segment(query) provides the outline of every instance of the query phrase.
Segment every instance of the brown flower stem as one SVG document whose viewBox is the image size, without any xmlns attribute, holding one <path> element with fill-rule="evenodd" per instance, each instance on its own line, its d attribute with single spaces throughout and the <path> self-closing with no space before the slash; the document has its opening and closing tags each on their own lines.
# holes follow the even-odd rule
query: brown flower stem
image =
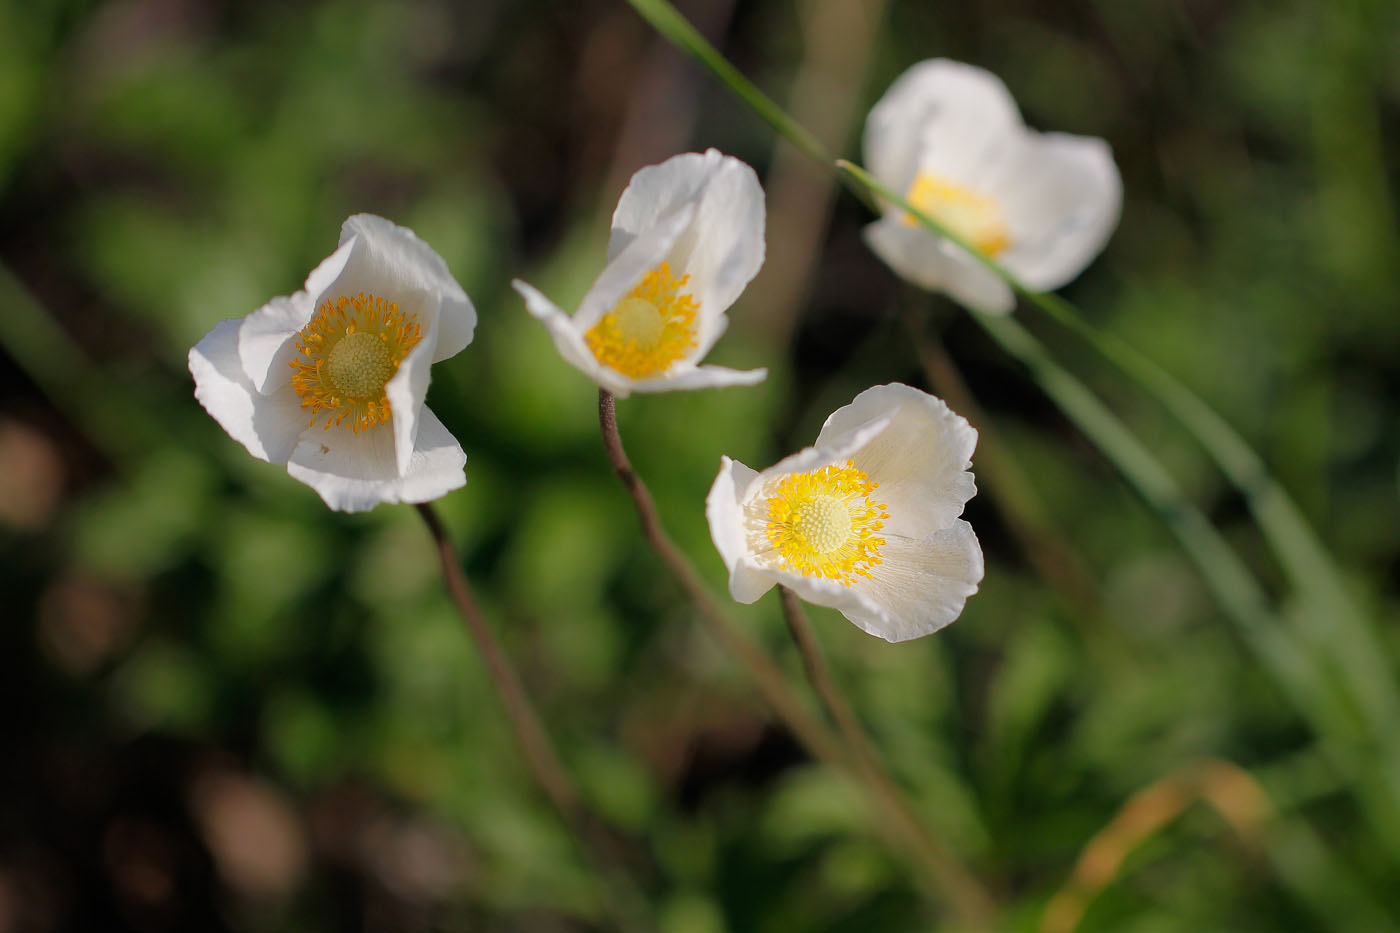
<svg viewBox="0 0 1400 933">
<path fill-rule="evenodd" d="M 799 652 L 809 682 L 849 747 L 855 750 L 857 763 L 866 780 L 879 787 L 881 794 L 896 812 L 908 844 L 913 847 L 930 872 L 938 879 L 940 888 L 958 900 L 960 913 L 966 918 L 971 929 L 989 929 L 996 912 L 992 899 L 977 879 L 958 863 L 949 850 L 933 835 L 908 798 L 886 769 L 875 746 L 842 693 L 831 677 L 819 644 L 797 596 L 788 588 L 779 586 L 779 593 L 785 622 Z"/>
<path fill-rule="evenodd" d="M 572 835 L 576 845 L 601 879 L 599 891 L 600 902 L 614 928 L 636 930 L 648 928 L 641 896 L 626 873 L 614 842 L 591 814 L 564 767 L 533 706 L 518 675 L 495 636 L 462 571 L 457 554 L 438 515 L 428 503 L 415 506 L 425 522 L 436 546 L 446 589 L 483 658 L 514 735 L 534 778 Z"/>
<path fill-rule="evenodd" d="M 992 902 L 979 883 L 939 848 L 933 855 L 917 842 L 918 831 L 910 809 L 898 804 L 898 789 L 890 782 L 879 782 L 861 762 L 862 755 L 852 756 L 825 724 L 811 715 L 791 689 L 782 673 L 761 649 L 741 633 L 718 604 L 688 560 L 667 534 L 648 489 L 633 469 L 623 447 L 616 421 L 615 400 L 610 391 L 599 389 L 599 415 L 603 442 L 608 461 L 631 497 L 644 535 L 691 599 L 714 637 L 745 669 L 764 698 L 801 743 L 817 759 L 855 777 L 858 785 L 867 791 L 884 831 L 898 842 L 912 849 L 922 865 L 919 877 L 935 900 L 946 900 L 957 915 L 959 929 L 984 930 L 992 928 L 994 913 Z"/>
<path fill-rule="evenodd" d="M 649 491 L 633 469 L 622 446 L 616 422 L 614 396 L 606 390 L 599 389 L 599 411 L 604 447 L 610 464 L 633 500 L 644 535 L 694 603 L 717 641 L 743 665 L 766 700 L 813 755 L 822 760 L 841 761 L 844 755 L 830 730 L 808 712 L 789 688 L 781 672 L 756 645 L 739 632 L 719 606 L 687 559 L 666 533 Z"/>
</svg>

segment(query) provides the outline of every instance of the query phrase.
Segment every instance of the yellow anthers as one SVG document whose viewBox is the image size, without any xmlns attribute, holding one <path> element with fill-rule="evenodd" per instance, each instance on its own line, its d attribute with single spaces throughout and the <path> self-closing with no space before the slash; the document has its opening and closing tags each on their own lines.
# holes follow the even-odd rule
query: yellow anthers
<svg viewBox="0 0 1400 933">
<path fill-rule="evenodd" d="M 871 577 L 870 568 L 883 562 L 878 554 L 886 540 L 877 535 L 889 517 L 886 505 L 875 502 L 871 496 L 878 485 L 848 460 L 843 468 L 833 464 L 813 471 L 786 475 L 767 500 L 766 538 L 786 569 L 803 575 L 825 578 L 849 586 L 860 577 Z"/>
<path fill-rule="evenodd" d="M 1007 248 L 1010 242 L 1009 232 L 1000 207 L 996 200 L 927 172 L 919 172 L 905 196 L 909 202 L 938 221 L 986 256 L 994 257 Z M 903 217 L 905 225 L 914 226 L 918 221 L 906 212 Z"/>
<path fill-rule="evenodd" d="M 675 279 L 667 262 L 662 262 L 657 268 L 647 273 L 635 288 L 585 333 L 584 340 L 599 362 L 629 377 L 641 378 L 661 373 L 698 345 L 696 334 L 696 304 L 690 295 L 678 291 L 690 280 L 688 275 Z"/>
<path fill-rule="evenodd" d="M 310 408 L 312 426 L 324 414 L 325 428 L 348 423 L 355 433 L 389 422 L 392 413 L 385 389 L 404 359 L 421 339 L 421 328 L 415 315 L 402 313 L 395 302 L 363 293 L 325 301 L 298 335 L 298 357 L 290 364 L 294 371 L 291 382 L 304 408 Z"/>
</svg>

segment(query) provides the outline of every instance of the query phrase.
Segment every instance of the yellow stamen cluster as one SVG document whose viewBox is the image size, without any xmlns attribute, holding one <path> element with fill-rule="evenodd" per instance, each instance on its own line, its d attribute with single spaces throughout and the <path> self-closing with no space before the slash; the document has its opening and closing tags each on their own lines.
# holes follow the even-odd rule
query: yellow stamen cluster
<svg viewBox="0 0 1400 933">
<path fill-rule="evenodd" d="M 298 357 L 290 363 L 294 371 L 291 382 L 305 409 L 310 409 L 312 426 L 324 414 L 325 428 L 348 423 L 355 433 L 389 422 L 392 411 L 384 387 L 396 373 L 402 361 L 421 339 L 421 328 L 415 315 L 402 313 L 395 302 L 361 293 L 325 301 L 298 335 Z"/>
<path fill-rule="evenodd" d="M 812 471 L 787 475 L 767 500 L 766 538 L 787 569 L 803 575 L 825 578 L 850 586 L 860 577 L 870 578 L 870 568 L 883 562 L 878 554 L 886 540 L 877 535 L 889 517 L 886 505 L 875 502 L 870 495 L 879 486 L 849 460 L 844 467 L 831 465 Z"/>
<path fill-rule="evenodd" d="M 909 202 L 932 217 L 986 256 L 995 257 L 1010 245 L 1010 235 L 999 205 L 996 200 L 927 172 L 919 172 L 905 196 Z M 906 213 L 902 219 L 906 225 L 913 226 L 918 223 L 913 216 Z"/>
<path fill-rule="evenodd" d="M 640 378 L 654 375 L 664 371 L 698 344 L 696 337 L 696 304 L 690 295 L 678 292 L 690 280 L 688 275 L 675 279 L 667 262 L 662 262 L 657 268 L 647 273 L 635 288 L 584 334 L 585 341 L 599 362 L 629 377 Z"/>
</svg>

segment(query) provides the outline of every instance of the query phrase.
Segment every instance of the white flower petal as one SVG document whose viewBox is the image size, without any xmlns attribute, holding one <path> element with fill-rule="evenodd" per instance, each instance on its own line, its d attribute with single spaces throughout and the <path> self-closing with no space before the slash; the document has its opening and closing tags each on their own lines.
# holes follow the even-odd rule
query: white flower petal
<svg viewBox="0 0 1400 933">
<path fill-rule="evenodd" d="M 425 407 L 419 413 L 417 438 L 406 473 L 399 475 L 393 432 L 380 427 L 355 434 L 348 427 L 308 428 L 291 457 L 287 469 L 294 478 L 311 486 L 331 509 L 350 512 L 367 510 L 383 502 L 426 502 L 465 485 L 464 465 L 467 457 L 458 443 L 431 411 Z"/>
<path fill-rule="evenodd" d="M 297 354 L 295 336 L 315 314 L 316 300 L 342 273 L 350 258 L 354 245 L 346 242 L 315 267 L 308 276 L 303 289 L 287 297 L 278 297 L 245 318 L 239 334 L 239 353 L 244 371 L 258 391 L 267 395 L 280 389 L 290 381 L 292 370 L 290 364 Z"/>
<path fill-rule="evenodd" d="M 1007 314 L 1014 310 L 1016 302 L 1015 292 L 1008 283 L 964 250 L 948 241 L 939 239 L 938 248 L 948 260 L 947 279 L 943 288 L 952 299 L 970 309 L 995 314 Z"/>
<path fill-rule="evenodd" d="M 702 359 L 725 331 L 728 321 L 723 315 L 761 268 L 765 257 L 764 233 L 766 213 L 763 189 L 752 168 L 740 160 L 711 149 L 703 154 L 685 153 L 639 170 L 623 193 L 613 219 L 609 250 L 610 261 L 681 206 L 689 204 L 696 210 L 691 224 L 681 232 L 664 258 L 676 276 L 689 276 L 688 290 L 698 304 L 696 346 L 685 356 L 685 363 Z"/>
<path fill-rule="evenodd" d="M 606 265 L 570 319 L 539 293 L 520 282 L 516 284 L 530 311 L 548 326 L 564 358 L 620 398 L 634 391 L 651 392 L 755 383 L 766 376 L 764 369 L 744 372 L 697 365 L 726 329 L 724 313 L 761 267 L 764 257 L 765 208 L 762 189 L 751 167 L 712 148 L 703 154 L 686 153 L 637 171 L 624 191 L 614 213 Z M 677 293 L 688 295 L 696 304 L 694 343 L 664 371 L 637 380 L 598 362 L 583 337 L 651 272 L 665 262 L 672 275 L 687 282 Z"/>
<path fill-rule="evenodd" d="M 536 289 L 521 280 L 512 281 L 513 287 L 523 296 L 528 311 L 545 324 L 563 358 L 598 384 L 620 398 L 625 398 L 637 388 L 637 381 L 600 363 L 586 344 L 584 334 L 621 300 L 647 272 L 659 265 L 694 216 L 694 205 L 682 205 L 628 245 L 621 253 L 610 261 L 588 292 L 576 314 L 571 317 Z M 661 387 L 645 391 L 663 391 Z"/>
<path fill-rule="evenodd" d="M 453 277 L 441 257 L 412 231 L 375 215 L 362 213 L 350 216 L 342 227 L 341 244 L 357 241 L 352 258 L 337 284 L 350 290 L 345 295 L 363 291 L 403 303 L 402 291 L 440 296 L 437 312 L 441 318 L 432 363 L 457 354 L 471 342 L 477 319 L 475 309 L 462 288 Z"/>
<path fill-rule="evenodd" d="M 696 367 L 680 367 L 661 376 L 631 380 L 630 390 L 639 393 L 755 385 L 764 380 L 768 374 L 766 368 L 743 371 L 712 365 L 704 365 Z"/>
<path fill-rule="evenodd" d="M 257 459 L 278 463 L 286 462 L 309 418 L 303 411 L 296 395 L 289 387 L 268 396 L 258 392 L 244 372 L 239 355 L 239 333 L 243 318 L 222 321 L 189 352 L 188 365 L 196 384 L 195 397 L 210 415 Z"/>
<path fill-rule="evenodd" d="M 839 611 L 849 619 L 864 628 L 856 619 L 879 617 L 881 610 L 866 593 L 856 586 L 847 586 L 832 580 L 816 577 L 811 577 L 773 568 L 762 568 L 760 572 L 774 583 L 786 587 L 807 602 Z"/>
<path fill-rule="evenodd" d="M 1014 101 L 998 78 L 977 67 L 934 59 L 912 67 L 894 83 L 868 117 L 865 136 L 867 166 L 884 183 L 904 193 L 921 172 L 993 202 L 1002 216 L 1009 245 L 995 258 L 1031 289 L 1053 289 L 1072 279 L 1101 251 L 1117 222 L 1121 208 L 1121 181 L 1107 145 L 1100 140 L 1056 134 L 1039 134 L 1024 127 Z M 990 312 L 1010 311 L 1015 296 L 1006 284 L 949 242 L 938 244 L 947 261 L 937 262 L 927 244 L 920 245 L 921 231 L 901 223 L 902 215 L 890 207 L 884 224 L 866 228 L 869 245 L 900 275 L 926 288 L 944 290 L 967 307 Z"/>
<path fill-rule="evenodd" d="M 747 491 L 759 474 L 743 464 L 722 456 L 720 470 L 706 500 L 706 515 L 713 541 L 730 575 L 730 593 L 736 601 L 747 604 L 756 601 L 774 585 L 774 581 L 745 558 L 747 548 L 743 502 Z"/>
<path fill-rule="evenodd" d="M 968 471 L 978 434 L 964 418 L 952 412 L 941 399 L 901 383 L 869 388 L 828 417 L 815 443 L 818 448 L 840 442 L 873 422 L 883 421 L 886 427 L 856 450 L 851 458 L 857 467 L 880 484 L 875 498 L 887 505 L 890 517 L 885 526 L 886 533 L 917 538 L 950 525 L 962 512 L 966 502 L 977 492 L 973 475 Z"/>
<path fill-rule="evenodd" d="M 758 473 L 725 457 L 705 504 L 713 542 L 730 573 L 730 592 L 738 601 L 751 602 L 776 582 L 812 603 L 836 609 L 867 632 L 895 642 L 930 633 L 954 621 L 984 576 L 981 548 L 970 525 L 956 517 L 976 488 L 968 468 L 977 432 L 936 397 L 907 386 L 892 384 L 870 388 L 827 418 L 815 444 Z M 805 575 L 789 569 L 788 559 L 813 558 L 812 541 L 801 537 L 782 543 L 799 549 L 789 553 L 766 539 L 767 502 L 786 475 L 806 473 L 849 459 L 877 485 L 876 499 L 886 503 L 888 514 L 882 527 L 857 529 L 853 520 L 847 531 L 868 543 L 876 531 L 883 540 L 873 546 L 880 562 L 865 565 L 870 577 L 849 575 L 862 565 L 845 565 L 846 581 Z M 789 500 L 789 505 L 804 523 L 814 518 L 808 507 L 830 493 L 817 486 L 812 498 Z M 843 546 L 852 547 L 855 539 L 846 536 Z M 835 556 L 837 541 L 825 553 Z"/>
<path fill-rule="evenodd" d="M 724 157 L 717 150 L 711 149 L 704 154 L 686 153 L 674 156 L 658 164 L 643 167 L 634 174 L 620 197 L 612 218 L 607 260 L 612 261 L 634 240 L 683 205 L 696 203 Z"/>
<path fill-rule="evenodd" d="M 433 314 L 428 316 L 419 342 L 401 362 L 397 371 L 385 386 L 385 395 L 390 405 L 397 471 L 399 475 L 406 475 L 409 469 L 422 414 L 427 411 L 424 402 L 429 383 L 433 349 L 437 344 L 438 330 L 442 320 L 441 315 Z"/>
<path fill-rule="evenodd" d="M 511 284 L 524 300 L 528 311 L 544 324 L 562 357 L 598 384 L 620 398 L 625 398 L 630 394 L 632 382 L 628 377 L 600 364 L 585 342 L 582 331 L 576 327 L 572 318 L 535 288 L 517 278 Z"/>
<path fill-rule="evenodd" d="M 295 336 L 313 316 L 315 307 L 311 296 L 302 290 L 291 296 L 275 298 L 243 319 L 238 336 L 238 352 L 242 368 L 256 390 L 265 394 L 281 389 L 291 380 L 291 364 L 297 352 Z"/>
<path fill-rule="evenodd" d="M 337 247 L 330 255 L 310 271 L 301 289 L 313 298 L 324 292 L 342 273 L 350 258 L 353 246 L 347 242 L 342 230 L 342 235 Z"/>
<path fill-rule="evenodd" d="M 984 572 L 983 555 L 974 531 L 966 521 L 958 520 L 951 526 L 935 532 L 920 540 L 890 536 L 881 554 L 884 562 L 873 569 L 873 578 L 859 581 L 854 587 L 865 599 L 852 609 L 841 608 L 846 617 L 867 632 L 892 642 L 900 642 L 932 633 L 954 621 L 962 612 L 967 598 L 976 593 Z"/>
<path fill-rule="evenodd" d="M 958 247 L 934 235 L 921 226 L 908 226 L 894 214 L 866 226 L 863 233 L 870 248 L 902 278 L 928 290 L 943 291 L 965 306 L 989 313 L 1008 313 L 1015 307 L 1015 295 L 1009 285 Z"/>
<path fill-rule="evenodd" d="M 920 168 L 937 172 L 963 184 L 973 184 L 987 159 L 992 158 L 1005 142 L 1021 131 L 1022 123 L 1018 108 L 1002 81 L 982 68 L 935 58 L 915 65 L 898 77 L 870 113 L 865 127 L 864 146 L 866 165 L 875 177 L 901 193 L 908 190 Z"/>
<path fill-rule="evenodd" d="M 633 239 L 609 261 L 583 299 L 573 319 L 574 325 L 582 334 L 596 324 L 607 313 L 649 272 L 667 258 L 678 239 L 685 231 L 695 217 L 696 205 L 688 203 L 679 205 Z"/>
<path fill-rule="evenodd" d="M 890 422 L 888 416 L 879 416 L 851 430 L 832 437 L 823 445 L 804 448 L 761 472 L 759 482 L 750 487 L 750 496 L 762 494 L 762 490 L 789 474 L 809 472 L 833 464 L 843 464 L 882 432 Z"/>
<path fill-rule="evenodd" d="M 700 304 L 699 356 L 704 356 L 724 331 L 723 312 L 730 307 L 761 268 L 765 257 L 765 205 L 763 189 L 753 169 L 736 158 L 725 156 L 720 161 L 702 195 L 691 231 L 683 240 L 691 239 L 689 255 L 681 256 L 679 243 L 674 267 L 691 276 Z"/>
<path fill-rule="evenodd" d="M 1012 232 L 1012 247 L 998 259 L 1030 288 L 1045 290 L 1057 288 L 1074 278 L 1102 250 L 1119 221 L 1122 199 L 1122 181 L 1107 143 L 1099 139 L 1052 133 L 1037 137 L 1022 152 L 1014 165 L 1009 166 L 995 191 Z"/>
</svg>

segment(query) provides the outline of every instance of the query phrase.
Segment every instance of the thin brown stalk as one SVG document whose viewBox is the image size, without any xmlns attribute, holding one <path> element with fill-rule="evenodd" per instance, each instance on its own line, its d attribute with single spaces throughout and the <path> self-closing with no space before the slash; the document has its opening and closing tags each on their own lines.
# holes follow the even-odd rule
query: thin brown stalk
<svg viewBox="0 0 1400 933">
<path fill-rule="evenodd" d="M 973 929 L 988 929 L 995 914 L 995 904 L 976 878 L 960 865 L 950 852 L 931 832 L 902 789 L 889 774 L 874 744 L 859 721 L 853 709 L 831 677 L 819 644 L 797 596 L 788 588 L 779 586 L 779 592 L 785 623 L 799 651 L 808 680 L 848 746 L 855 750 L 858 765 L 865 779 L 880 788 L 880 792 L 899 813 L 899 824 L 904 830 L 908 844 L 915 848 L 923 861 L 940 880 L 940 887 L 962 899 L 961 912 L 971 920 Z"/>
<path fill-rule="evenodd" d="M 899 843 L 911 849 L 921 864 L 920 878 L 934 895 L 951 905 L 960 929 L 987 930 L 993 926 L 994 906 L 979 882 L 948 857 L 946 862 L 931 860 L 913 838 L 911 812 L 901 807 L 891 792 L 898 789 L 871 779 L 858 754 L 853 757 L 824 723 L 812 716 L 791 689 L 781 671 L 760 648 L 743 635 L 723 611 L 688 560 L 666 533 L 648 489 L 633 469 L 623 447 L 616 423 L 615 400 L 610 392 L 599 389 L 600 426 L 606 455 L 613 469 L 632 498 L 644 535 L 691 599 L 716 640 L 740 662 L 774 711 L 815 758 L 855 777 L 858 785 L 868 792 L 884 831 Z M 951 864 L 957 871 L 944 870 Z"/>
<path fill-rule="evenodd" d="M 629 879 L 611 839 L 593 817 L 563 765 L 532 704 L 520 678 L 498 642 L 467 581 L 445 527 L 429 503 L 416 504 L 435 544 L 447 591 L 486 664 L 489 677 L 506 712 L 513 733 L 535 779 L 573 837 L 576 845 L 601 879 L 599 897 L 613 927 L 621 929 L 644 929 L 650 925 L 640 919 L 645 915 L 641 897 Z"/>
<path fill-rule="evenodd" d="M 815 757 L 830 762 L 843 762 L 845 757 L 831 731 L 808 712 L 789 688 L 781 672 L 753 642 L 739 632 L 719 606 L 687 559 L 666 533 L 649 491 L 633 469 L 622 446 L 616 423 L 614 398 L 610 392 L 599 389 L 599 410 L 604 446 L 609 462 L 633 500 L 644 535 L 679 582 L 720 644 L 740 662 L 752 678 L 764 698 Z"/>
</svg>

